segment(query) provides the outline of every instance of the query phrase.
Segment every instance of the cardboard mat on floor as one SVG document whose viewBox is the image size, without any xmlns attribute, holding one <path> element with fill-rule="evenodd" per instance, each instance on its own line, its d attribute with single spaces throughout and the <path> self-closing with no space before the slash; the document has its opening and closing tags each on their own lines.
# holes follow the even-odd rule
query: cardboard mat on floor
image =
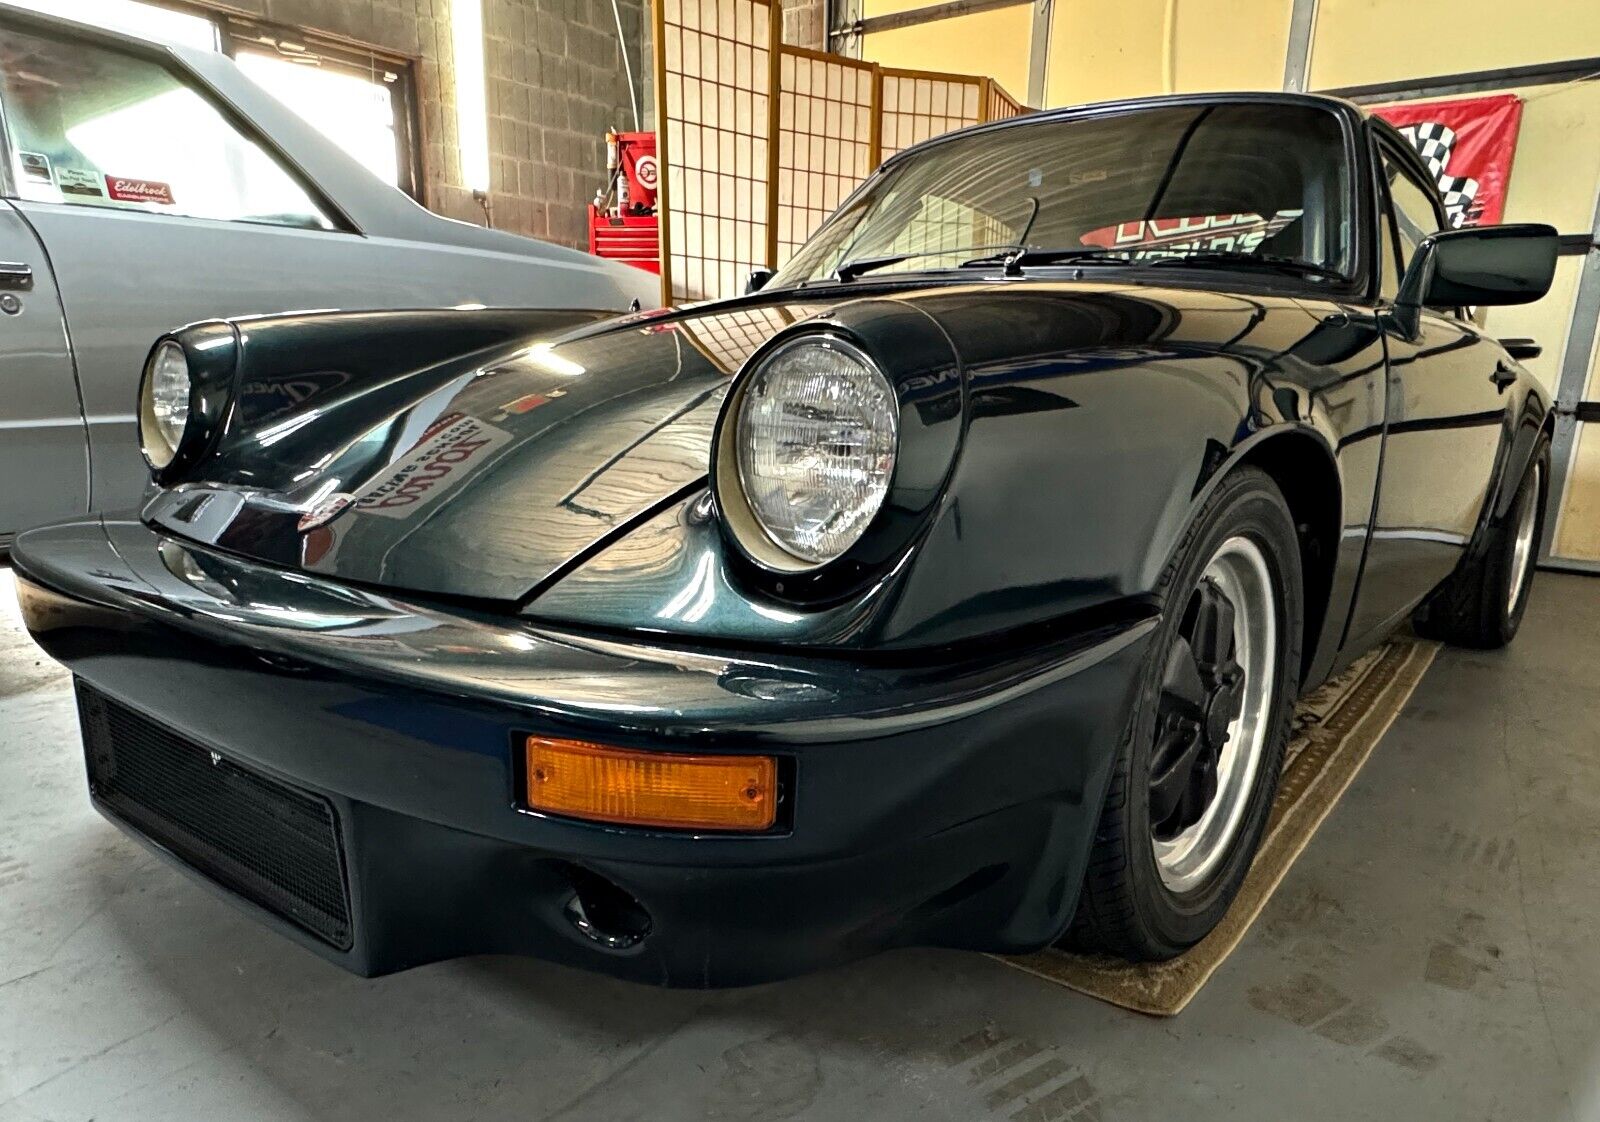
<svg viewBox="0 0 1600 1122">
<path fill-rule="evenodd" d="M 1302 700 L 1295 714 L 1285 767 L 1261 849 L 1229 912 L 1211 934 L 1182 956 L 1164 963 L 1133 963 L 1097 956 L 1076 955 L 1053 949 L 1026 956 L 998 957 L 998 961 L 1096 998 L 1142 1013 L 1168 1017 L 1182 1010 L 1239 942 L 1411 695 L 1438 650 L 1439 644 L 1406 636 L 1393 639 Z"/>
</svg>

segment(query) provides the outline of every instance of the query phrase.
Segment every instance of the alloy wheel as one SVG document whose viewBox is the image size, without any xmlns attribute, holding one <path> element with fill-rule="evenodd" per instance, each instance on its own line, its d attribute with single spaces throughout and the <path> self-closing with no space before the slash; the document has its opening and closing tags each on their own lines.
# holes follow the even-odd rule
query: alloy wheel
<svg viewBox="0 0 1600 1122">
<path fill-rule="evenodd" d="M 1155 858 L 1163 883 L 1174 892 L 1188 892 L 1205 882 L 1222 861 L 1238 833 L 1270 732 L 1279 630 L 1273 578 L 1262 550 L 1250 537 L 1238 536 L 1225 540 L 1208 563 L 1185 604 L 1178 631 L 1167 656 L 1157 705 L 1155 738 L 1149 776 L 1149 815 Z"/>
</svg>

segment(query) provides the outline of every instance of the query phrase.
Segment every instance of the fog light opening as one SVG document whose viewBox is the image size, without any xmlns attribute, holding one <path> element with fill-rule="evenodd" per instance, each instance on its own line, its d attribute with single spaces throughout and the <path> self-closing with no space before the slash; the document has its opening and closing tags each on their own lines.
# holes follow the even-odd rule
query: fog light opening
<svg viewBox="0 0 1600 1122">
<path fill-rule="evenodd" d="M 652 927 L 651 917 L 642 905 L 627 892 L 605 878 L 579 866 L 570 866 L 566 873 L 575 893 L 565 906 L 564 913 L 569 922 L 586 938 L 609 950 L 625 950 L 640 944 L 649 934 Z"/>
</svg>

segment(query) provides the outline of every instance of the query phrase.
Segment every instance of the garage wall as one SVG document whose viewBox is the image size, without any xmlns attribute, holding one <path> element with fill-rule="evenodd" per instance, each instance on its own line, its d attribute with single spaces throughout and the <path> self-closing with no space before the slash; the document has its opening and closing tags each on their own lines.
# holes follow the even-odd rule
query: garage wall
<svg viewBox="0 0 1600 1122">
<path fill-rule="evenodd" d="M 650 56 L 646 0 L 619 0 L 625 37 L 619 42 L 609 0 L 483 0 L 491 165 L 491 201 L 497 227 L 582 248 L 588 243 L 585 205 L 605 176 L 604 133 L 608 127 L 631 127 L 631 112 L 620 44 L 626 42 L 635 75 L 647 85 L 641 92 L 641 113 L 648 113 Z M 429 207 L 452 218 L 481 223 L 484 214 L 462 182 L 457 143 L 449 0 L 230 0 L 226 8 L 296 28 L 340 37 L 416 58 L 426 200 Z"/>
<path fill-rule="evenodd" d="M 1334 88 L 1525 65 L 1600 55 L 1600 6 L 1592 0 L 1528 0 L 1522 3 L 1486 0 L 1319 0 L 1311 60 L 1311 88 Z"/>
<path fill-rule="evenodd" d="M 981 11 L 931 23 L 873 33 L 865 37 L 860 56 L 887 67 L 948 72 L 991 77 L 1013 94 L 1026 94 L 1029 77 L 1029 48 L 1033 19 L 1031 4 Z M 869 18 L 922 8 L 927 0 L 863 0 L 862 15 Z"/>
<path fill-rule="evenodd" d="M 1280 88 L 1292 5 L 1284 0 L 1060 0 L 1054 5 L 1045 103 L 1050 106 L 1166 92 Z"/>
</svg>

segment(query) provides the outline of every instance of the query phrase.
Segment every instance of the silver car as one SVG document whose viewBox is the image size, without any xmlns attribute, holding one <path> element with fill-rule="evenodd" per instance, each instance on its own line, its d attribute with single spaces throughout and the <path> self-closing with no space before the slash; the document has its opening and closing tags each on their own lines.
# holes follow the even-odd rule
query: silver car
<svg viewBox="0 0 1600 1122">
<path fill-rule="evenodd" d="M 152 340 L 171 328 L 201 319 L 313 309 L 371 310 L 465 305 L 621 311 L 660 303 L 657 277 L 568 249 L 435 216 L 367 170 L 253 82 L 222 54 L 168 45 L 0 6 L 0 370 L 0 550 L 16 531 L 49 519 L 133 504 L 149 476 L 137 448 L 133 408 L 141 367 Z"/>
</svg>

